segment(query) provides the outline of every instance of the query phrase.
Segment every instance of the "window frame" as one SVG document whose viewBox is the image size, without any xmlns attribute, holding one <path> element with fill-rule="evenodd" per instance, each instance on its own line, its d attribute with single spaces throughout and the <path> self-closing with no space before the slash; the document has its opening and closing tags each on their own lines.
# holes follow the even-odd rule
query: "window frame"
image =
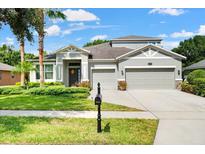
<svg viewBox="0 0 205 154">
<path fill-rule="evenodd" d="M 44 73 L 44 80 L 53 80 L 54 78 L 54 72 L 53 67 L 54 69 L 54 64 L 45 64 L 43 65 Z M 38 64 L 36 64 L 36 72 L 35 70 L 36 74 L 36 80 L 40 80 L 40 65 Z M 52 78 L 46 78 L 46 73 L 52 73 Z M 51 71 L 46 70 L 46 66 L 48 66 L 48 65 L 52 66 L 52 70 L 49 70 Z"/>
</svg>

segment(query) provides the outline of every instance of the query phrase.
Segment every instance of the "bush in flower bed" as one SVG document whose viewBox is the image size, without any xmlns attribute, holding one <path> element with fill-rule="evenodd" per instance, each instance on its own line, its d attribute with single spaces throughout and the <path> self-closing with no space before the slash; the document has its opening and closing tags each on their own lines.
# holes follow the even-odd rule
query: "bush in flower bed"
<svg viewBox="0 0 205 154">
<path fill-rule="evenodd" d="M 65 96 L 76 96 L 74 95 L 78 94 L 82 96 L 86 96 L 86 98 L 89 94 L 89 90 L 88 88 L 76 87 L 69 87 L 55 86 L 52 86 L 48 87 L 41 87 L 28 89 L 25 93 L 25 94 L 36 95 L 53 95 L 60 96 L 58 95 Z"/>
<path fill-rule="evenodd" d="M 194 93 L 194 86 L 185 81 L 183 82 L 182 82 L 181 86 L 181 90 L 188 93 Z"/>
<path fill-rule="evenodd" d="M 193 80 L 194 88 L 194 92 L 196 95 L 203 96 L 204 98 L 205 94 L 205 78 L 197 78 Z"/>
</svg>

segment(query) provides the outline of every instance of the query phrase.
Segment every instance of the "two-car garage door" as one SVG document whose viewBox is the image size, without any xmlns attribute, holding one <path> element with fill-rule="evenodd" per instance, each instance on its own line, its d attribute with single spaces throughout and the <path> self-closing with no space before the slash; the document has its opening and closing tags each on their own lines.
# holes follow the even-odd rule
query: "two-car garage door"
<svg viewBox="0 0 205 154">
<path fill-rule="evenodd" d="M 174 68 L 127 68 L 126 71 L 125 77 L 127 84 L 127 89 L 174 89 L 175 87 L 175 81 Z M 117 89 L 117 79 L 115 69 L 96 69 L 92 70 L 92 79 L 93 89 L 97 89 L 97 83 L 100 82 L 102 90 L 103 89 Z"/>
<path fill-rule="evenodd" d="M 93 89 L 97 89 L 97 83 L 99 82 L 101 84 L 101 88 L 104 89 L 117 89 L 117 80 L 116 76 L 115 69 L 93 69 L 92 72 Z"/>
<path fill-rule="evenodd" d="M 173 89 L 175 88 L 174 73 L 174 68 L 134 68 L 130 69 L 126 69 L 126 80 L 128 89 Z"/>
</svg>

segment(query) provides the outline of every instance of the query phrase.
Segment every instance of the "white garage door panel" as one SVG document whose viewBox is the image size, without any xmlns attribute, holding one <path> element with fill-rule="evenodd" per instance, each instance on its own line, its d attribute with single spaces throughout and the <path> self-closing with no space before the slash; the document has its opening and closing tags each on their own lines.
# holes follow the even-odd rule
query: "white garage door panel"
<svg viewBox="0 0 205 154">
<path fill-rule="evenodd" d="M 174 75 L 174 69 L 170 68 L 147 68 L 145 69 L 127 69 L 126 72 L 126 79 L 128 87 L 128 89 L 171 89 L 175 88 Z"/>
<path fill-rule="evenodd" d="M 97 83 L 100 82 L 102 90 L 103 89 L 117 89 L 117 81 L 115 73 L 115 70 L 113 69 L 103 69 L 99 70 L 92 70 L 93 76 L 92 75 L 93 79 L 93 89 L 97 89 Z"/>
</svg>

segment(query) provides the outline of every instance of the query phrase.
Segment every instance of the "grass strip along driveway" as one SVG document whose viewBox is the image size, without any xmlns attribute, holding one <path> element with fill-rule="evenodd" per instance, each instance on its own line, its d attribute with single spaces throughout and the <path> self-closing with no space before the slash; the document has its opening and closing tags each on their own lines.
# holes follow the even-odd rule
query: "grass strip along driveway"
<svg viewBox="0 0 205 154">
<path fill-rule="evenodd" d="M 103 131 L 102 133 L 96 133 L 96 119 L 69 118 L 48 118 L 26 117 L 0 117 L 0 144 L 153 144 L 154 139 L 156 132 L 158 121 L 157 120 L 123 119 L 103 119 L 102 123 Z"/>
<path fill-rule="evenodd" d="M 65 110 L 82 111 L 86 110 L 87 111 L 96 110 L 96 106 L 95 106 L 93 101 L 85 98 L 71 98 L 63 96 L 51 96 L 45 95 L 47 96 L 35 95 L 25 95 L 19 94 L 21 95 L 0 95 L 0 110 Z M 116 105 L 108 103 L 103 102 L 102 105 L 102 110 L 105 111 L 139 111 L 138 109 L 126 107 L 127 106 Z"/>
</svg>

